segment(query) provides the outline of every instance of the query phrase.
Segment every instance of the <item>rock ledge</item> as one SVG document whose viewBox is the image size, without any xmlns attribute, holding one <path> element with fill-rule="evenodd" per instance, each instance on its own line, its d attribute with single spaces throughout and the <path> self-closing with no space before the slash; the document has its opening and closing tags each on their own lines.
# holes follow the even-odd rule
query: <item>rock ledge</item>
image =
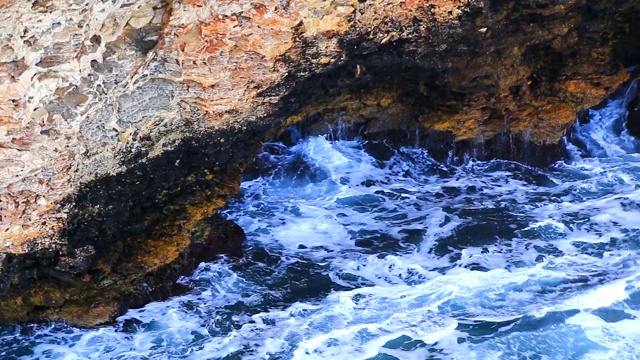
<svg viewBox="0 0 640 360">
<path fill-rule="evenodd" d="M 322 1 L 302 0 L 164 1 L 121 0 L 102 2 L 43 0 L 31 2 L 0 0 L 0 211 L 0 322 L 59 319 L 88 327 L 111 320 L 130 306 L 138 306 L 154 297 L 169 294 L 176 277 L 221 252 L 237 253 L 243 234 L 239 228 L 214 216 L 237 190 L 242 171 L 252 161 L 264 141 L 276 138 L 288 125 L 301 124 L 311 133 L 321 133 L 338 120 L 364 128 L 365 137 L 406 139 L 418 133 L 420 142 L 435 154 L 448 154 L 451 145 L 480 157 L 531 158 L 532 147 L 541 163 L 558 158 L 558 143 L 578 112 L 597 104 L 629 78 L 624 68 L 640 62 L 640 0 L 623 1 L 585 0 L 342 0 Z"/>
</svg>

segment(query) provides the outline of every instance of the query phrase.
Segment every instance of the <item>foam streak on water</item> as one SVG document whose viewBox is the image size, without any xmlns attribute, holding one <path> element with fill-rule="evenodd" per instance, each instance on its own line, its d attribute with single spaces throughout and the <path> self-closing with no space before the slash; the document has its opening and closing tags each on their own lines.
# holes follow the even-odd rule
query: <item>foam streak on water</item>
<svg viewBox="0 0 640 360">
<path fill-rule="evenodd" d="M 591 123 L 578 128 L 568 146 L 574 159 L 543 170 L 508 161 L 470 162 L 457 168 L 436 163 L 424 150 L 353 141 L 330 141 L 322 137 L 307 138 L 291 148 L 270 143 L 260 158 L 263 176 L 244 181 L 240 195 L 224 212 L 247 231 L 246 256 L 241 261 L 225 259 L 201 265 L 191 277 L 180 280 L 194 289 L 190 293 L 127 312 L 115 325 L 92 330 L 77 329 L 61 324 L 14 326 L 0 329 L 0 352 L 5 358 L 72 359 L 379 359 L 635 359 L 640 353 L 640 156 L 636 154 L 639 143 L 624 130 L 623 100 L 616 100 L 590 115 Z"/>
</svg>

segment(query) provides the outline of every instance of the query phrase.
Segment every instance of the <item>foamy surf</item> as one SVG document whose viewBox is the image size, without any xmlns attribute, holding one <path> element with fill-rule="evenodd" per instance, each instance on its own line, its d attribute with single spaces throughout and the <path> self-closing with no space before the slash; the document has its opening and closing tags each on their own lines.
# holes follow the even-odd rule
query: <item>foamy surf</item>
<svg viewBox="0 0 640 360">
<path fill-rule="evenodd" d="M 568 146 L 574 158 L 543 170 L 508 161 L 470 161 L 458 167 L 435 162 L 425 150 L 319 137 L 306 138 L 292 147 L 269 143 L 260 157 L 263 175 L 243 182 L 240 196 L 225 209 L 225 215 L 240 224 L 248 234 L 245 257 L 239 261 L 225 259 L 201 265 L 192 276 L 179 280 L 193 289 L 190 293 L 127 312 L 115 325 L 89 330 L 59 324 L 11 326 L 0 328 L 2 358 L 63 359 L 411 359 L 635 359 L 640 353 L 640 186 L 640 160 L 637 142 L 620 125 L 624 117 L 624 98 L 591 113 L 589 124 L 577 127 Z"/>
</svg>

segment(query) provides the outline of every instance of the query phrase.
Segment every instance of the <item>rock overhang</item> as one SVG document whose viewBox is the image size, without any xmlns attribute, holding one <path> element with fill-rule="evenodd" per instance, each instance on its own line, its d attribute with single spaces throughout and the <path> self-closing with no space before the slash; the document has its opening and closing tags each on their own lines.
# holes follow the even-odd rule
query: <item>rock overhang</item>
<svg viewBox="0 0 640 360">
<path fill-rule="evenodd" d="M 610 4 L 604 1 L 480 1 L 462 0 L 300 1 L 124 1 L 90 4 L 50 0 L 31 3 L 8 1 L 0 4 L 0 18 L 9 25 L 0 36 L 0 75 L 4 79 L 0 101 L 0 200 L 4 282 L 6 303 L 19 308 L 14 319 L 60 318 L 73 321 L 78 312 L 60 310 L 65 308 L 82 309 L 90 301 L 105 303 L 105 311 L 95 313 L 107 321 L 122 309 L 108 307 L 135 290 L 150 271 L 174 262 L 192 241 L 186 233 L 208 219 L 235 191 L 243 168 L 255 156 L 262 142 L 276 137 L 288 125 L 302 122 L 321 133 L 325 123 L 343 119 L 365 125 L 367 137 L 392 136 L 392 131 L 425 131 L 425 145 L 438 149 L 443 142 L 495 142 L 487 156 L 520 157 L 526 143 L 543 144 L 538 151 L 550 159 L 557 158 L 557 144 L 579 110 L 595 105 L 629 77 L 623 68 L 636 60 L 638 1 Z M 519 139 L 521 146 L 501 147 L 503 136 Z M 90 291 L 53 291 L 69 285 L 94 288 Z M 52 289 L 46 298 L 33 291 L 35 285 Z M 114 271 L 115 266 L 131 269 L 132 273 Z"/>
</svg>

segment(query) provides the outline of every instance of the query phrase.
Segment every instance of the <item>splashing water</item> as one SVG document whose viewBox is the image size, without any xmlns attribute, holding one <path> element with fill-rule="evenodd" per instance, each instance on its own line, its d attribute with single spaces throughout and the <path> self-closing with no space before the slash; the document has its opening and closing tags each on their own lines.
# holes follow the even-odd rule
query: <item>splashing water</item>
<svg viewBox="0 0 640 360">
<path fill-rule="evenodd" d="M 264 175 L 244 182 L 240 194 L 224 212 L 247 231 L 246 255 L 240 262 L 225 259 L 201 265 L 191 277 L 180 280 L 194 289 L 190 293 L 127 312 L 115 325 L 89 330 L 57 324 L 0 327 L 2 358 L 65 359 L 381 359 L 635 359 L 640 353 L 640 161 L 638 142 L 624 131 L 624 99 L 611 101 L 599 111 L 592 111 L 589 124 L 575 128 L 573 142 L 567 145 L 574 158 L 543 170 L 508 161 L 468 162 L 459 168 L 434 162 L 424 150 L 357 141 L 329 141 L 322 137 L 307 138 L 291 148 L 269 143 L 259 160 Z"/>
</svg>

